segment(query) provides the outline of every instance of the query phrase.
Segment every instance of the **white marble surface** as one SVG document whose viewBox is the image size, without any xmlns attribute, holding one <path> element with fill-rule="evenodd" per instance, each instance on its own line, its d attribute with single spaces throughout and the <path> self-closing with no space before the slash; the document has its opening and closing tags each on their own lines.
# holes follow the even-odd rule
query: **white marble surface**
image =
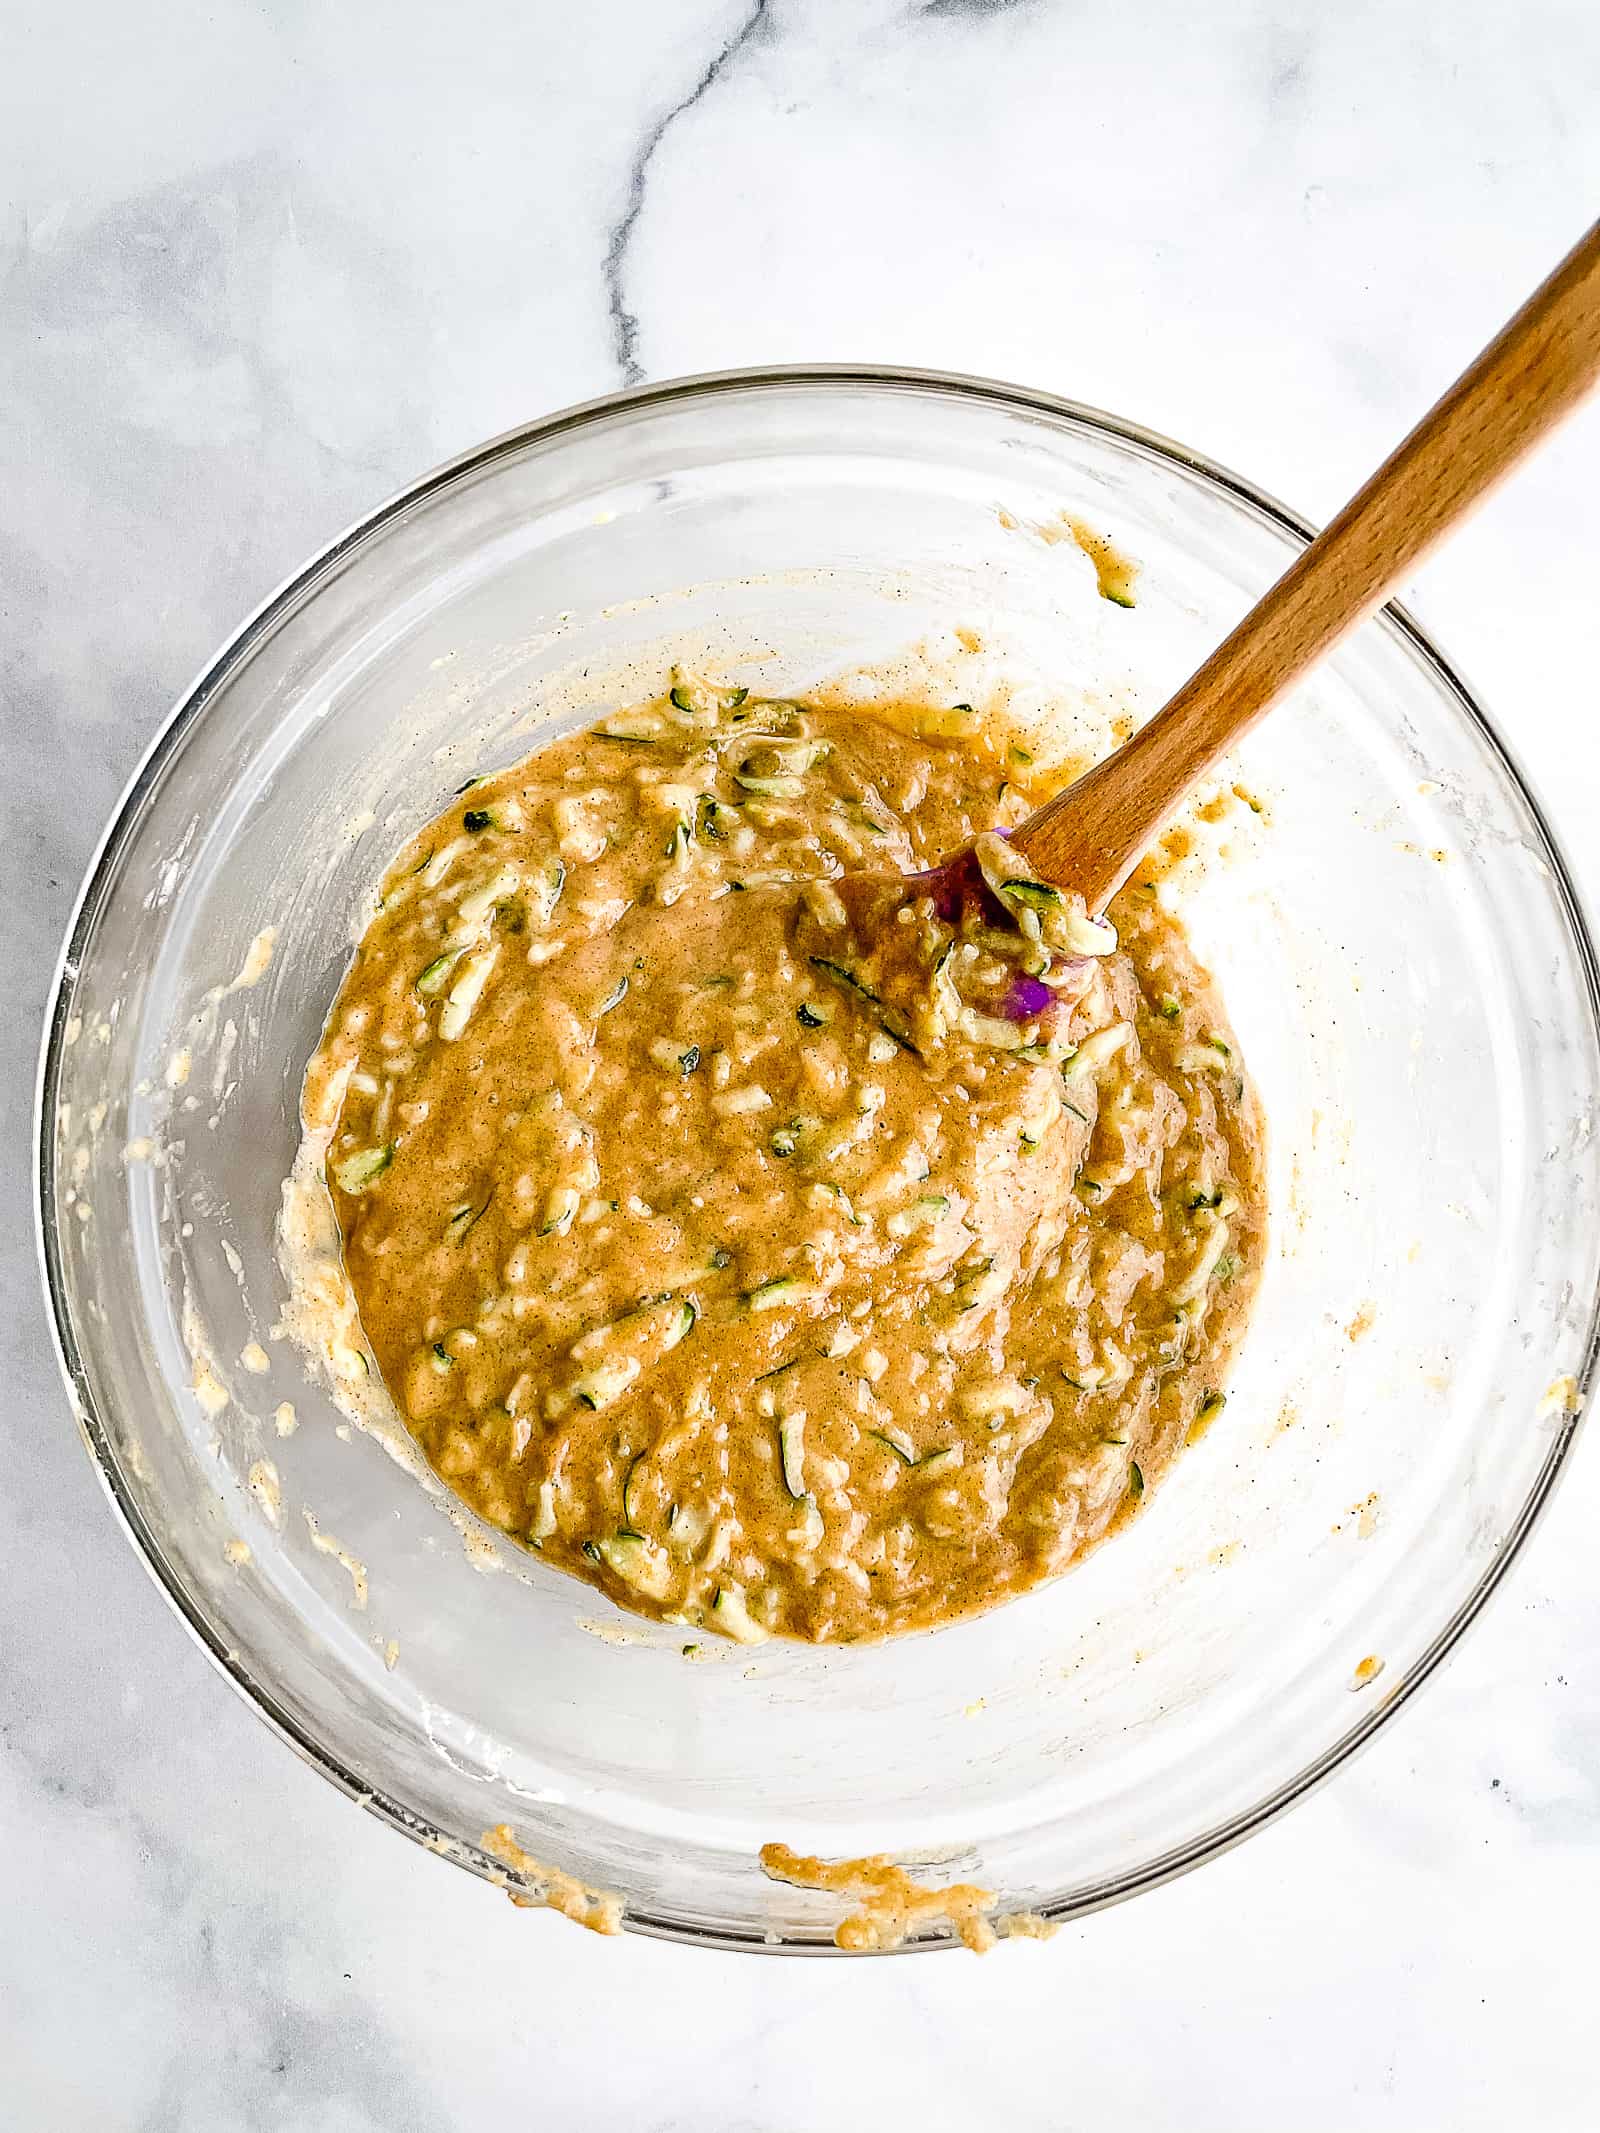
<svg viewBox="0 0 1600 2133">
<path fill-rule="evenodd" d="M 72 1430 L 47 1342 L 24 1211 L 32 1056 L 57 939 L 98 824 L 159 718 L 216 640 L 314 545 L 425 465 L 519 419 L 636 378 L 776 358 L 869 357 L 1000 373 L 1121 410 L 1199 445 L 1313 513 L 1327 511 L 1574 236 L 1600 202 L 1600 19 L 1589 0 L 1276 0 L 1090 8 L 1069 0 L 630 0 L 321 7 L 283 0 L 12 1 L 0 61 L 0 866 L 11 1010 L 0 1022 L 3 1152 L 0 1707 L 0 2122 L 8 2128 L 385 2133 L 568 2121 L 638 2133 L 787 2133 L 829 2125 L 1183 2128 L 1184 2133 L 1594 2127 L 1593 1921 L 1600 1898 L 1600 1457 L 1587 1447 L 1527 1558 L 1453 1663 L 1358 1766 L 1232 1857 L 1042 1946 L 870 1966 L 770 1963 L 593 1939 L 505 1901 L 359 1815 L 270 1738 L 186 1641 L 113 1525 Z M 1419 605 L 1515 740 L 1597 903 L 1600 414 L 1589 414 L 1428 572 Z"/>
</svg>

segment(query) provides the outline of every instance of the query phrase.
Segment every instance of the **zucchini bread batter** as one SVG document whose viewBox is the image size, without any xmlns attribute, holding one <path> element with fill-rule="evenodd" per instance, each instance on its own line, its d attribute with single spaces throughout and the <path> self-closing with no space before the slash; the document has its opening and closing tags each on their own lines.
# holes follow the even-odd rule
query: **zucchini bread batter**
<svg viewBox="0 0 1600 2133">
<path fill-rule="evenodd" d="M 742 1638 L 869 1639 L 932 1626 L 1055 1576 L 1128 1513 L 1211 1416 L 1256 1280 L 1265 1232 L 1258 1110 L 1211 983 L 1149 887 L 1127 890 L 1100 923 L 1034 876 L 1001 832 L 1035 804 L 1026 750 L 963 707 L 832 713 L 676 677 L 669 695 L 558 742 L 467 790 L 396 859 L 307 1075 L 307 1113 L 339 1114 L 326 1166 L 362 1323 L 387 1386 L 432 1466 L 478 1514 L 637 1612 Z M 894 883 L 975 842 L 961 867 Z"/>
</svg>

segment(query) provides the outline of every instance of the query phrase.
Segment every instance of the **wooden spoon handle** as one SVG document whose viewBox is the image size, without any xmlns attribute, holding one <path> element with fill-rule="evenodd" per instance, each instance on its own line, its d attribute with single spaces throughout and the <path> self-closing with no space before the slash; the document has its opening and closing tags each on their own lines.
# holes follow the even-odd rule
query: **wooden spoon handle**
<svg viewBox="0 0 1600 2133">
<path fill-rule="evenodd" d="M 1600 376 L 1600 227 L 1598 222 L 1454 385 L 1163 709 L 1124 746 L 1031 816 L 1014 837 L 1041 876 L 1083 893 L 1092 912 L 1104 906 L 1192 785 L 1304 671 L 1379 603 L 1388 589 L 1564 415 Z"/>
</svg>

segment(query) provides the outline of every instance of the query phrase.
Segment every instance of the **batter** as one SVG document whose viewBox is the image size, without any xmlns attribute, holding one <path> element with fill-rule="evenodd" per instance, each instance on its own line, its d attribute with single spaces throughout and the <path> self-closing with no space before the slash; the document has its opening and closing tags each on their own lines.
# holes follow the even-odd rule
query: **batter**
<svg viewBox="0 0 1600 2133">
<path fill-rule="evenodd" d="M 389 1390 L 436 1472 L 482 1517 L 635 1611 L 740 1638 L 873 1639 L 938 1624 L 1054 1577 L 1138 1505 L 1212 1416 L 1261 1263 L 1264 1217 L 1257 1104 L 1211 983 L 1149 887 L 1131 887 L 1099 924 L 1035 878 L 1000 832 L 1036 804 L 1025 750 L 963 706 L 832 713 L 678 677 L 661 700 L 613 716 L 468 789 L 396 859 L 307 1075 L 307 1114 L 339 1107 L 326 1167 L 361 1321 Z M 958 876 L 891 884 L 977 841 Z"/>
</svg>

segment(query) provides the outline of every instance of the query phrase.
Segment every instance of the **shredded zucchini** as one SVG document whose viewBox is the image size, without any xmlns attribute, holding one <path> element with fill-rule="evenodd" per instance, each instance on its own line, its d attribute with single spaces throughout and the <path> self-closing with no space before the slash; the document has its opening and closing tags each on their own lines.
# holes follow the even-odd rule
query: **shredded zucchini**
<svg viewBox="0 0 1600 2133">
<path fill-rule="evenodd" d="M 807 1494 L 804 1475 L 804 1457 L 803 1417 L 798 1414 L 780 1418 L 778 1425 L 781 1459 L 785 1485 L 791 1497 L 798 1500 Z"/>
<path fill-rule="evenodd" d="M 1064 900 L 1060 891 L 1046 882 L 1027 878 L 1014 878 L 1001 884 L 999 893 L 1006 901 L 1038 911 L 1055 911 L 1063 907 Z"/>
<path fill-rule="evenodd" d="M 573 1187 L 557 1187 L 550 1195 L 539 1231 L 541 1237 L 556 1235 L 565 1236 L 570 1230 L 582 1204 L 581 1194 Z"/>
<path fill-rule="evenodd" d="M 391 1141 L 383 1146 L 359 1151 L 345 1158 L 335 1166 L 335 1179 L 346 1194 L 354 1195 L 363 1191 L 389 1167 L 395 1152 L 395 1143 Z"/>
<path fill-rule="evenodd" d="M 660 739 L 666 728 L 659 716 L 649 711 L 615 713 L 596 729 L 601 737 L 618 742 L 639 745 L 648 745 Z"/>
<path fill-rule="evenodd" d="M 453 1210 L 446 1225 L 446 1232 L 451 1241 L 460 1241 L 475 1225 L 487 1209 L 493 1197 L 492 1188 L 481 1203 L 464 1202 Z"/>
<path fill-rule="evenodd" d="M 579 1378 L 571 1388 L 573 1396 L 580 1404 L 592 1411 L 600 1411 L 610 1406 L 626 1392 L 639 1375 L 641 1366 L 636 1357 L 620 1356 L 599 1365 Z"/>
<path fill-rule="evenodd" d="M 417 990 L 428 995 L 442 991 L 459 959 L 459 951 L 443 953 L 424 967 L 415 982 Z"/>
<path fill-rule="evenodd" d="M 538 901 L 532 914 L 540 927 L 547 927 L 552 921 L 565 884 L 566 872 L 564 861 L 557 855 L 552 855 L 542 871 L 537 885 Z"/>
<path fill-rule="evenodd" d="M 499 946 L 495 944 L 466 956 L 441 1009 L 438 1028 L 440 1037 L 447 1040 L 459 1039 L 483 992 L 500 953 Z"/>
<path fill-rule="evenodd" d="M 632 1459 L 625 1473 L 622 1494 L 622 1505 L 624 1528 L 633 1531 L 639 1530 L 633 1502 L 635 1477 L 648 1455 L 641 1452 Z"/>
<path fill-rule="evenodd" d="M 714 1626 L 737 1642 L 750 1643 L 764 1641 L 768 1634 L 750 1614 L 743 1594 L 736 1587 L 724 1585 L 717 1588 L 712 1603 L 711 1614 Z"/>
<path fill-rule="evenodd" d="M 917 1462 L 916 1455 L 909 1445 L 895 1433 L 874 1428 L 865 1433 L 886 1448 L 905 1467 L 914 1467 Z"/>
<path fill-rule="evenodd" d="M 670 1588 L 673 1574 L 671 1561 L 659 1544 L 635 1532 L 621 1531 L 596 1543 L 599 1559 L 621 1580 L 649 1598 L 662 1599 Z"/>
<path fill-rule="evenodd" d="M 686 674 L 676 666 L 672 672 L 669 700 L 674 708 L 687 714 L 697 722 L 714 721 L 721 714 L 735 712 L 747 702 L 749 689 L 741 686 L 718 688 Z"/>
<path fill-rule="evenodd" d="M 701 794 L 698 805 L 697 828 L 699 837 L 704 841 L 721 842 L 726 840 L 738 823 L 737 811 L 708 794 Z"/>
<path fill-rule="evenodd" d="M 794 1276 L 779 1276 L 758 1285 L 746 1293 L 743 1300 L 751 1311 L 763 1311 L 781 1306 L 786 1300 L 797 1297 L 803 1292 L 803 1284 Z"/>
</svg>

